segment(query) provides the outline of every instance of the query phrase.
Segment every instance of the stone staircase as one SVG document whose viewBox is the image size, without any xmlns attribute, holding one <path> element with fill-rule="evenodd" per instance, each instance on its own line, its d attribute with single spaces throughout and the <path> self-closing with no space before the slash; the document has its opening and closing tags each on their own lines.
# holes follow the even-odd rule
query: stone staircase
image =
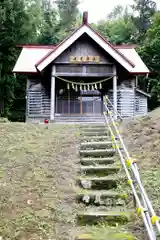
<svg viewBox="0 0 160 240">
<path fill-rule="evenodd" d="M 126 196 L 125 191 L 121 192 L 117 190 L 120 183 L 123 177 L 119 174 L 121 168 L 120 163 L 116 161 L 117 158 L 115 150 L 112 146 L 112 143 L 110 139 L 106 125 L 101 124 L 99 125 L 81 126 L 81 139 L 82 141 L 80 147 L 80 162 L 81 164 L 80 169 L 81 175 L 77 181 L 77 185 L 79 186 L 79 190 L 77 192 L 77 198 L 80 203 L 83 204 L 83 209 L 78 213 L 77 217 L 77 221 L 79 226 L 90 226 L 102 224 L 106 224 L 109 228 L 109 234 L 107 239 L 112 240 L 120 239 L 127 240 L 132 240 L 137 239 L 131 234 L 122 232 L 118 230 L 112 231 L 118 226 L 124 226 L 133 219 L 134 215 L 133 211 L 126 209 Z M 92 239 L 100 240 L 97 238 L 93 238 L 92 233 L 84 232 L 75 238 L 78 240 L 94 240 Z"/>
<path fill-rule="evenodd" d="M 67 124 L 69 123 L 74 124 L 72 123 L 77 124 L 82 124 L 99 123 L 97 124 L 102 123 L 106 122 L 105 121 L 104 116 L 102 115 L 95 116 L 93 115 L 88 116 L 90 115 L 86 116 L 67 116 L 69 117 L 65 116 L 55 116 L 54 122 L 60 123 L 64 123 L 62 124 L 67 123 Z"/>
</svg>

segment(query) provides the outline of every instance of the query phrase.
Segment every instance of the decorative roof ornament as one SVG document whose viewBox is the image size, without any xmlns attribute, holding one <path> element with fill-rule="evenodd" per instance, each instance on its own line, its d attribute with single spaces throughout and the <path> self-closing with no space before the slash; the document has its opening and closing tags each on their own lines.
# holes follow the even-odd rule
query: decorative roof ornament
<svg viewBox="0 0 160 240">
<path fill-rule="evenodd" d="M 84 12 L 83 13 L 83 24 L 88 24 L 88 12 L 86 11 Z"/>
</svg>

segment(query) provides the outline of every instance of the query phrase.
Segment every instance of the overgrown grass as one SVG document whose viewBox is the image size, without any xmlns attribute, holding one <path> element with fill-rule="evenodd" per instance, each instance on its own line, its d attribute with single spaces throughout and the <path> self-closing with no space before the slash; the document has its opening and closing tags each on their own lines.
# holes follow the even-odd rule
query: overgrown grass
<svg viewBox="0 0 160 240">
<path fill-rule="evenodd" d="M 160 146 L 160 110 L 159 108 L 154 111 L 150 113 L 146 116 L 141 118 L 137 118 L 136 120 L 129 122 L 124 123 L 122 127 L 122 132 L 127 146 L 132 156 L 136 158 L 142 181 L 147 191 L 148 195 L 152 202 L 155 209 L 159 215 L 160 197 Z"/>
<path fill-rule="evenodd" d="M 160 205 L 160 150 L 160 108 L 159 108 L 154 111 L 149 113 L 148 115 L 144 117 L 138 118 L 132 121 L 126 121 L 122 124 L 121 129 L 125 143 L 132 157 L 136 159 L 138 168 L 140 172 L 140 176 L 143 184 L 146 190 L 148 196 L 152 203 L 153 206 L 158 216 L 160 213 L 159 207 Z M 139 231 L 141 237 L 142 231 L 146 232 L 143 227 L 141 217 L 137 222 L 137 231 Z"/>
<path fill-rule="evenodd" d="M 0 123 L 0 134 L 1 138 L 0 143 L 0 235 L 2 239 L 21 240 L 59 239 L 64 240 L 71 239 L 72 231 L 75 226 L 75 218 L 77 206 L 75 199 L 75 195 L 73 185 L 77 175 L 77 169 L 78 153 L 77 148 L 78 144 L 77 135 L 77 130 L 74 126 L 68 125 L 51 125 L 48 130 L 41 125 L 32 125 L 16 123 Z"/>
</svg>

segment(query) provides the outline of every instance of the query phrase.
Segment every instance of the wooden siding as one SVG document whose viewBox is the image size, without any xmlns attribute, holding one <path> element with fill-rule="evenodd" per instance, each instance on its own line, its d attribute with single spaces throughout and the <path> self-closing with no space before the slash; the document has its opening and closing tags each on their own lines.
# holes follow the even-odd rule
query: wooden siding
<svg viewBox="0 0 160 240">
<path fill-rule="evenodd" d="M 50 98 L 43 87 L 38 79 L 36 80 L 28 80 L 27 101 L 27 107 L 26 105 L 27 111 L 27 118 L 49 118 L 50 116 Z"/>
<path fill-rule="evenodd" d="M 142 94 L 141 94 L 136 91 L 135 92 L 135 116 L 142 116 L 147 114 L 148 110 L 148 108 L 147 97 Z"/>
<path fill-rule="evenodd" d="M 89 37 L 85 36 L 87 37 L 82 37 L 80 38 L 72 45 L 61 54 L 54 62 L 55 63 L 70 63 L 70 57 L 73 56 L 100 56 L 100 63 L 98 64 L 107 64 L 112 63 L 111 57 L 103 50 L 92 40 Z"/>
<path fill-rule="evenodd" d="M 83 76 L 88 77 L 92 76 L 95 77 L 112 76 L 113 74 L 113 65 L 107 65 L 103 64 L 99 65 L 91 64 L 87 65 L 87 64 L 60 64 L 56 65 L 56 71 L 57 75 L 62 76 Z"/>
<path fill-rule="evenodd" d="M 147 97 L 137 92 L 134 87 L 132 87 L 131 86 L 134 86 L 134 79 L 131 84 L 129 89 L 129 87 L 125 87 L 128 85 L 129 86 L 127 82 L 129 81 L 125 80 L 118 88 L 117 95 L 117 109 L 120 114 L 121 114 L 122 118 L 132 118 L 134 117 L 146 115 L 148 111 L 148 108 Z M 112 103 L 113 105 L 113 90 L 109 90 L 108 92 L 108 96 L 110 100 Z"/>
<path fill-rule="evenodd" d="M 133 86 L 134 86 L 134 79 L 130 85 L 130 80 L 125 80 L 125 81 L 121 83 L 118 87 L 117 94 L 117 109 L 120 114 L 121 114 L 122 118 L 132 118 L 138 116 L 142 116 L 146 114 L 147 114 L 147 97 L 142 94 L 137 92 Z M 26 115 L 26 119 L 28 120 L 50 118 L 50 96 L 46 92 L 39 79 L 28 79 L 27 84 L 27 98 Z M 111 89 L 107 93 L 109 98 L 113 105 L 113 90 Z"/>
<path fill-rule="evenodd" d="M 117 111 L 121 114 L 122 118 L 129 118 L 134 117 L 134 89 L 130 89 L 125 88 L 127 89 L 118 89 L 117 92 Z M 113 90 L 109 90 L 108 95 L 109 98 L 113 105 Z"/>
</svg>

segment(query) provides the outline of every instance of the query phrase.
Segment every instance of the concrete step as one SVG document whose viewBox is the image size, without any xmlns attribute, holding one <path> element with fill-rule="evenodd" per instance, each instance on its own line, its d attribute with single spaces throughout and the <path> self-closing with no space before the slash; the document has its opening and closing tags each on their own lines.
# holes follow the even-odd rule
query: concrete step
<svg viewBox="0 0 160 240">
<path fill-rule="evenodd" d="M 79 185 L 84 189 L 89 189 L 87 190 L 91 189 L 102 190 L 106 190 L 111 189 L 117 187 L 118 179 L 118 177 L 117 176 L 113 177 L 115 176 L 98 177 L 90 176 L 91 177 L 87 176 L 89 177 L 80 177 L 78 181 Z"/>
<path fill-rule="evenodd" d="M 81 150 L 79 151 L 80 155 L 80 156 L 85 157 L 104 157 L 113 156 L 115 153 L 115 149 L 111 148 L 112 149 L 98 149 L 94 150 L 96 149 L 92 150 Z"/>
<path fill-rule="evenodd" d="M 103 116 L 81 116 L 83 117 L 77 116 L 67 116 L 69 117 L 63 116 L 55 116 L 55 117 L 54 121 L 58 123 L 74 123 L 72 124 L 77 123 L 79 123 L 81 125 L 85 124 L 87 125 L 92 124 L 96 124 L 100 125 L 105 123 L 105 120 Z"/>
<path fill-rule="evenodd" d="M 86 233 L 80 234 L 74 239 L 77 240 L 100 240 L 98 239 L 105 240 L 137 240 L 137 236 L 136 238 L 133 234 L 126 231 L 125 230 L 125 229 L 120 230 L 118 225 L 117 229 L 115 226 L 114 228 L 112 227 L 107 226 L 107 230 L 105 226 L 105 228 L 107 233 L 107 237 L 104 231 L 104 226 L 97 226 L 96 229 L 96 233 L 94 232 L 95 233 L 91 232 L 94 230 L 91 228 L 88 234 L 88 232 Z"/>
<path fill-rule="evenodd" d="M 93 141 L 93 142 L 97 141 L 95 142 L 100 141 L 108 141 L 112 138 L 108 135 L 103 135 L 101 136 L 81 136 L 81 141 L 84 142 L 82 141 L 91 142 Z"/>
<path fill-rule="evenodd" d="M 108 131 L 104 132 L 105 131 L 100 131 L 98 132 L 93 130 L 93 131 L 88 132 L 90 131 L 87 132 L 83 131 L 82 130 L 81 135 L 86 137 L 87 135 L 87 137 L 90 136 L 106 136 L 110 133 Z"/>
<path fill-rule="evenodd" d="M 108 132 L 109 131 L 107 127 L 103 126 L 105 127 L 83 127 L 82 130 L 84 132 L 95 132 L 93 131 L 98 132 Z"/>
<path fill-rule="evenodd" d="M 112 157 L 108 157 L 100 158 L 96 157 L 98 158 L 93 158 L 83 157 L 85 158 L 81 158 L 80 163 L 81 161 L 81 164 L 86 166 L 91 165 L 102 165 L 100 164 L 104 165 L 113 164 L 114 162 L 114 158 Z"/>
<path fill-rule="evenodd" d="M 88 225 L 99 224 L 99 222 L 104 222 L 106 225 L 106 223 L 109 225 L 116 226 L 116 224 L 122 225 L 128 223 L 132 218 L 133 217 L 133 213 L 128 211 L 125 209 L 123 210 L 115 208 L 108 211 L 105 209 L 96 210 L 95 208 L 90 208 L 85 211 L 81 212 L 79 212 L 77 217 L 78 219 L 78 223 L 81 225 Z"/>
<path fill-rule="evenodd" d="M 95 240 L 95 238 L 90 234 L 80 234 L 74 239 L 77 240 Z"/>
<path fill-rule="evenodd" d="M 101 149 L 106 149 L 108 147 L 112 147 L 112 141 L 100 141 L 96 142 L 98 141 L 94 141 L 92 142 L 84 142 L 80 144 L 80 148 L 83 149 L 98 149 L 96 148 Z"/>
<path fill-rule="evenodd" d="M 114 206 L 124 206 L 126 202 L 127 197 L 128 198 L 127 194 L 123 193 L 121 193 L 111 190 L 86 190 L 80 189 L 78 190 L 77 191 L 77 198 L 79 202 L 82 202 L 87 205 L 97 205 Z"/>
<path fill-rule="evenodd" d="M 120 169 L 121 168 L 114 165 L 112 165 L 106 166 L 102 165 L 100 166 L 81 166 L 81 171 L 88 175 L 94 175 L 103 177 L 104 176 L 111 174 L 117 173 Z"/>
<path fill-rule="evenodd" d="M 103 129 L 107 127 L 107 125 L 105 123 L 103 124 L 104 123 L 100 124 L 96 123 L 92 124 L 93 123 L 90 124 L 86 125 L 88 124 L 80 126 L 81 129 L 86 128 L 94 128 L 92 129 L 97 128 L 103 128 Z"/>
</svg>

